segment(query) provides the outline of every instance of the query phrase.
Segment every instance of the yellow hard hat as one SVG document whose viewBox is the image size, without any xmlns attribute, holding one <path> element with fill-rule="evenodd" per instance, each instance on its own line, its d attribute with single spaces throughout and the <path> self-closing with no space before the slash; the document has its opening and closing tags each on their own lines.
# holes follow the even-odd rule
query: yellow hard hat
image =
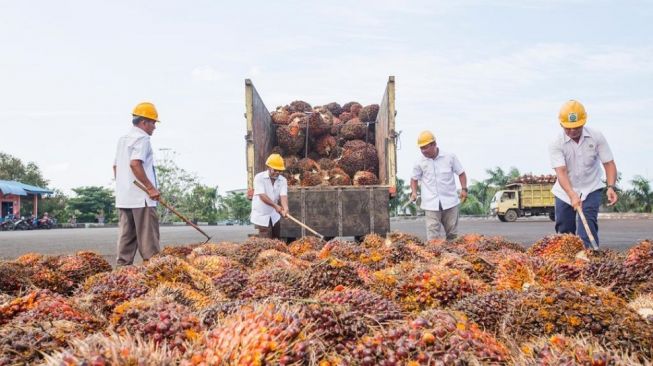
<svg viewBox="0 0 653 366">
<path fill-rule="evenodd" d="M 418 147 L 422 147 L 427 145 L 433 142 L 435 142 L 435 136 L 429 131 L 424 131 L 419 134 L 417 142 Z"/>
<path fill-rule="evenodd" d="M 159 122 L 158 117 L 158 113 L 155 107 L 152 103 L 148 102 L 142 102 L 135 106 L 132 113 L 133 116 L 138 116 L 150 119 Z"/>
<path fill-rule="evenodd" d="M 274 153 L 276 154 L 272 154 L 267 158 L 266 162 L 266 166 L 267 166 L 275 170 L 281 171 L 285 170 L 285 166 L 284 161 L 281 155 Z"/>
<path fill-rule="evenodd" d="M 570 100 L 563 105 L 560 110 L 559 114 L 559 118 L 561 125 L 565 128 L 577 128 L 582 126 L 586 123 L 587 115 L 584 106 L 579 102 L 574 100 Z"/>
</svg>

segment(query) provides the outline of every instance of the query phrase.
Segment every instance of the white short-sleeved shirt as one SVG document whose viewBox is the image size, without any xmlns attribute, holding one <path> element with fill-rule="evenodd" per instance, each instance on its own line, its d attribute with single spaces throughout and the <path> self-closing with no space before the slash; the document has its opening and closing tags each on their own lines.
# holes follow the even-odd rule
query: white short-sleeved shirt
<svg viewBox="0 0 653 366">
<path fill-rule="evenodd" d="M 434 160 L 423 156 L 415 165 L 413 169 L 412 178 L 420 182 L 421 196 L 421 207 L 423 210 L 440 211 L 440 203 L 443 210 L 456 206 L 460 203 L 456 187 L 455 178 L 464 172 L 463 167 L 455 155 L 440 150 Z"/>
<path fill-rule="evenodd" d="M 280 196 L 288 196 L 287 189 L 288 187 L 286 178 L 280 175 L 278 175 L 273 185 L 268 170 L 266 170 L 255 175 L 254 180 L 254 190 L 252 202 L 252 208 L 250 217 L 250 221 L 254 224 L 267 227 L 271 219 L 273 225 L 280 221 L 281 216 L 273 207 L 268 205 L 261 200 L 259 194 L 266 194 L 272 201 L 276 203 L 280 202 Z"/>
<path fill-rule="evenodd" d="M 605 186 L 600 179 L 603 177 L 601 165 L 613 160 L 613 155 L 609 146 L 602 133 L 597 130 L 584 127 L 582 135 L 578 143 L 571 139 L 562 131 L 552 142 L 549 147 L 549 151 L 552 168 L 562 167 L 566 167 L 568 176 L 574 191 L 581 195 L 581 199 L 585 200 L 590 193 Z M 572 204 L 567 194 L 560 185 L 558 180 L 552 188 L 552 193 L 558 198 L 569 204 Z"/>
<path fill-rule="evenodd" d="M 150 182 L 157 186 L 156 176 L 154 166 L 153 150 L 151 146 L 150 137 L 146 132 L 139 128 L 134 126 L 127 135 L 123 136 L 119 139 L 114 162 L 116 169 L 116 208 L 130 208 L 153 207 L 157 205 L 156 201 L 150 199 L 148 195 L 134 184 L 135 177 L 130 166 L 131 160 L 142 160 L 144 170 Z"/>
</svg>

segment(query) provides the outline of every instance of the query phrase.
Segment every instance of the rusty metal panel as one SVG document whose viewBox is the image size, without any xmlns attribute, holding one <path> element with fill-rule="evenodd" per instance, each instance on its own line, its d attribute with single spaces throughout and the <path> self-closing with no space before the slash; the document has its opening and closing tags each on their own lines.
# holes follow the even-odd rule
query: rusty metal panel
<svg viewBox="0 0 653 366">
<path fill-rule="evenodd" d="M 396 135 L 395 128 L 395 85 L 394 76 L 390 76 L 388 80 L 385 92 L 382 99 L 376 121 L 375 136 L 375 144 L 377 151 L 379 162 L 379 181 L 383 184 L 392 186 L 396 186 L 396 150 L 395 139 Z"/>
<path fill-rule="evenodd" d="M 276 132 L 272 123 L 270 114 L 250 79 L 245 79 L 246 101 L 246 111 L 245 115 L 247 122 L 247 133 L 246 137 L 247 143 L 247 162 L 248 188 L 253 188 L 253 176 L 265 169 L 265 162 L 273 146 L 276 146 Z"/>
</svg>

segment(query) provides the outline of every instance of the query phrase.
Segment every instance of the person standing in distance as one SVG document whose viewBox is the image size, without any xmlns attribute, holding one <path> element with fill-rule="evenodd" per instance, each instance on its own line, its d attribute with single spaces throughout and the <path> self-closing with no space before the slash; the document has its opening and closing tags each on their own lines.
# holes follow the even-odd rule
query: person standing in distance
<svg viewBox="0 0 653 366">
<path fill-rule="evenodd" d="M 255 175 L 253 185 L 254 190 L 253 194 L 250 220 L 259 232 L 259 237 L 266 238 L 280 238 L 280 218 L 288 215 L 288 187 L 286 178 L 280 174 L 285 168 L 284 159 L 278 154 L 270 154 L 266 161 L 266 165 L 267 169 Z"/>
<path fill-rule="evenodd" d="M 419 182 L 422 202 L 420 207 L 425 211 L 426 221 L 427 240 L 444 237 L 448 240 L 453 240 L 457 237 L 458 229 L 459 205 L 467 199 L 467 179 L 463 167 L 455 155 L 441 150 L 437 145 L 435 137 L 430 131 L 424 131 L 419 134 L 417 144 L 423 156 L 414 166 L 410 185 L 411 189 L 410 201 L 416 201 Z M 455 176 L 458 176 L 461 186 L 460 196 L 457 194 Z M 444 228 L 444 235 L 441 233 Z"/>
<path fill-rule="evenodd" d="M 160 251 L 159 242 L 159 221 L 156 211 L 157 201 L 160 196 L 157 186 L 152 147 L 150 141 L 150 137 L 156 128 L 158 121 L 158 113 L 154 105 L 148 102 L 138 104 L 132 111 L 132 127 L 128 133 L 119 139 L 113 167 L 116 184 L 116 206 L 119 211 L 119 236 L 117 246 L 117 266 L 132 265 L 137 249 L 145 263 L 154 255 Z M 141 182 L 147 189 L 147 194 L 134 184 L 134 180 Z"/>
</svg>

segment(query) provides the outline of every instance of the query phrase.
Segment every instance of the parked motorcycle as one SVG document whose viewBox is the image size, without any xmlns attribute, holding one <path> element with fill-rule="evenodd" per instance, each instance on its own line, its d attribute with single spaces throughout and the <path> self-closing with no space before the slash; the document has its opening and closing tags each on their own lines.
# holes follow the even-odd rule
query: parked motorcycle
<svg viewBox="0 0 653 366">
<path fill-rule="evenodd" d="M 7 218 L 0 222 L 0 231 L 7 231 L 14 230 L 15 226 L 12 218 Z"/>
<path fill-rule="evenodd" d="M 30 215 L 27 218 L 21 215 L 20 219 L 16 220 L 14 223 L 14 229 L 17 230 L 30 230 L 33 228 L 32 224 L 33 220 Z"/>
</svg>

